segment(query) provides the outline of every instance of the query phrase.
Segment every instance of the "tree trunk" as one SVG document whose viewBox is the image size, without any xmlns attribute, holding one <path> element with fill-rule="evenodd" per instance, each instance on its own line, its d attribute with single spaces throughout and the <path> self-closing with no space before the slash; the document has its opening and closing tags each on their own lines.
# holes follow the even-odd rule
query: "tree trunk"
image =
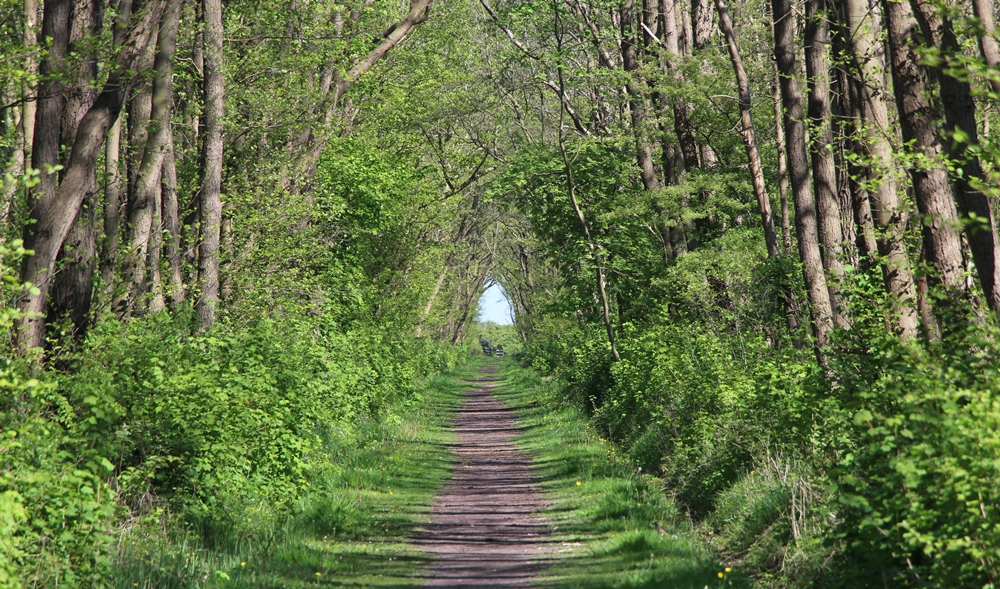
<svg viewBox="0 0 1000 589">
<path fill-rule="evenodd" d="M 54 274 L 50 300 L 47 311 L 48 322 L 66 317 L 72 322 L 71 330 L 74 338 L 82 336 L 85 332 L 90 316 L 96 260 L 96 238 L 93 196 L 97 190 L 93 182 L 85 188 L 87 194 L 83 207 L 73 225 L 57 258 L 58 272 Z M 60 145 L 71 145 L 81 119 L 92 104 L 95 97 L 93 87 L 97 74 L 97 55 L 88 49 L 88 44 L 100 34 L 103 24 L 103 3 L 77 2 L 72 11 L 68 51 L 83 58 L 74 78 L 63 85 L 65 98 L 60 135 Z"/>
<path fill-rule="evenodd" d="M 196 304 L 201 329 L 206 329 L 214 323 L 219 288 L 220 240 L 222 215 L 221 186 L 223 155 L 222 120 L 224 115 L 223 104 L 223 48 L 222 7 L 221 0 L 203 0 L 204 28 L 204 138 L 202 160 L 200 205 L 201 231 L 198 280 L 201 292 Z"/>
<path fill-rule="evenodd" d="M 883 278 L 894 312 L 897 330 L 904 339 L 917 336 L 919 320 L 915 307 L 916 299 L 913 274 L 904 241 L 907 213 L 900 199 L 894 172 L 895 167 L 891 145 L 886 135 L 890 130 L 883 80 L 885 67 L 877 53 L 878 25 L 871 14 L 867 0 L 844 0 L 841 10 L 853 61 L 852 68 L 856 81 L 854 88 L 863 126 L 864 148 L 869 159 L 870 178 L 879 180 L 870 193 L 870 201 L 876 232 L 878 252 L 884 260 Z"/>
<path fill-rule="evenodd" d="M 39 67 L 39 75 L 42 81 L 38 86 L 37 110 L 33 137 L 31 166 L 40 171 L 39 182 L 29 194 L 28 206 L 30 215 L 35 216 L 39 210 L 47 210 L 56 196 L 59 174 L 54 168 L 61 163 L 59 149 L 64 107 L 66 102 L 62 72 L 69 45 L 72 0 L 46 0 L 44 4 L 41 37 L 48 40 L 48 51 Z M 34 249 L 36 235 L 39 229 L 37 223 L 28 223 L 24 230 L 24 241 L 26 249 Z"/>
<path fill-rule="evenodd" d="M 829 343 L 829 333 L 832 328 L 833 312 L 822 264 L 822 258 L 819 245 L 815 203 L 812 195 L 801 94 L 796 75 L 795 20 L 792 15 L 790 0 L 772 0 L 775 56 L 779 75 L 783 107 L 787 154 L 795 209 L 796 229 L 805 284 L 809 301 L 812 330 L 818 359 L 822 365 L 826 363 L 825 353 L 821 350 Z"/>
<path fill-rule="evenodd" d="M 692 50 L 699 51 L 704 48 L 711 36 L 713 25 L 713 8 L 711 0 L 691 0 Z"/>
<path fill-rule="evenodd" d="M 222 220 L 220 231 L 220 275 L 219 279 L 220 289 L 219 295 L 221 301 L 231 301 L 234 292 L 233 275 L 235 256 L 235 243 L 233 209 L 231 204 L 223 203 Z"/>
<path fill-rule="evenodd" d="M 620 23 L 622 35 L 621 51 L 623 66 L 627 74 L 626 89 L 628 95 L 637 159 L 644 188 L 649 192 L 661 189 L 655 168 L 652 146 L 646 136 L 646 125 L 647 117 L 646 100 L 640 89 L 646 85 L 639 72 L 639 65 L 637 55 L 637 30 L 633 0 L 624 0 L 620 13 Z"/>
<path fill-rule="evenodd" d="M 783 120 L 783 113 L 779 81 L 776 77 L 773 89 L 773 95 L 776 135 L 776 145 L 778 152 L 778 159 L 777 168 L 781 209 L 780 213 L 781 219 L 783 253 L 790 254 L 792 247 L 789 206 L 789 182 L 787 166 L 787 154 Z"/>
<path fill-rule="evenodd" d="M 140 309 L 142 294 L 148 288 L 146 272 L 151 254 L 150 242 L 153 232 L 160 229 L 153 224 L 154 217 L 159 217 L 160 187 L 164 159 L 171 132 L 171 116 L 173 63 L 180 12 L 183 0 L 170 0 L 165 9 L 160 23 L 155 60 L 150 117 L 150 128 L 135 182 L 134 200 L 130 203 L 128 236 L 128 244 L 122 269 L 123 287 L 121 297 L 115 304 L 116 311 L 121 315 L 126 316 Z"/>
<path fill-rule="evenodd" d="M 951 68 L 941 64 L 937 70 L 940 87 L 940 105 L 945 117 L 944 148 L 953 162 L 961 167 L 962 173 L 954 176 L 954 195 L 963 220 L 966 236 L 986 302 L 993 313 L 1000 313 L 1000 239 L 997 233 L 993 211 L 985 194 L 972 184 L 983 179 L 983 171 L 974 150 L 978 145 L 978 129 L 975 112 L 975 103 L 968 78 L 960 78 L 953 75 Z M 936 48 L 940 50 L 946 62 L 959 62 L 964 56 L 952 22 L 938 7 L 914 0 L 911 4 L 922 29 Z"/>
<path fill-rule="evenodd" d="M 36 96 L 32 96 L 27 81 L 22 81 L 19 89 L 14 89 L 13 100 L 21 99 L 20 110 L 15 116 L 15 131 L 17 140 L 3 179 L 3 218 L 8 217 L 17 199 L 16 194 L 24 190 L 17 180 L 31 161 L 31 153 L 34 133 L 36 106 Z M 38 69 L 34 54 L 37 37 L 37 17 L 38 9 L 37 0 L 24 0 L 22 14 L 24 26 L 22 41 L 25 55 L 22 62 L 25 74 L 25 80 L 29 80 L 38 75 Z"/>
<path fill-rule="evenodd" d="M 150 193 L 149 207 L 152 213 L 150 222 L 151 228 L 148 244 L 147 271 L 148 278 L 142 289 L 149 298 L 148 309 L 150 313 L 156 313 L 165 309 L 166 305 L 163 290 L 161 266 L 161 261 L 163 245 L 162 218 L 162 188 L 158 187 Z"/>
<path fill-rule="evenodd" d="M 46 322 L 52 322 L 65 318 L 70 321 L 74 339 L 83 337 L 90 321 L 90 313 L 93 296 L 93 280 L 96 258 L 96 232 L 94 226 L 93 208 L 95 203 L 92 189 L 88 189 L 86 200 L 66 237 L 63 247 L 57 258 L 60 269 L 55 275 L 51 286 Z"/>
<path fill-rule="evenodd" d="M 167 264 L 167 295 L 170 307 L 175 310 L 185 298 L 182 270 L 181 234 L 174 148 L 173 149 L 172 133 L 169 137 L 164 158 L 161 185 L 162 215 L 162 222 L 165 235 L 164 252 Z"/>
<path fill-rule="evenodd" d="M 685 171 L 698 168 L 698 149 L 692 126 L 688 116 L 688 106 L 681 101 L 675 99 L 671 106 L 673 115 L 674 129 L 681 155 L 682 165 L 669 166 L 679 171 L 671 175 L 674 182 L 680 182 Z M 673 64 L 662 64 L 665 75 L 667 69 L 673 69 L 672 79 L 681 82 L 680 64 L 682 53 L 679 42 L 680 36 L 677 27 L 677 13 L 680 8 L 679 0 L 662 0 L 664 38 L 667 54 L 672 57 Z M 679 224 L 672 229 L 664 225 L 660 228 L 666 258 L 671 258 L 688 251 L 686 236 L 690 231 L 688 224 Z M 687 207 L 688 202 L 685 196 L 681 203 L 682 209 Z M 664 145 L 664 153 L 669 152 Z"/>
<path fill-rule="evenodd" d="M 987 65 L 990 69 L 996 71 L 1000 65 L 1000 47 L 995 36 L 995 27 L 993 5 L 993 0 L 972 0 L 972 5 L 975 17 L 979 19 L 983 34 L 979 38 L 979 43 L 982 54 Z M 990 82 L 993 91 L 1000 94 L 1000 79 L 993 77 Z"/>
<path fill-rule="evenodd" d="M 616 362 L 620 360 L 620 355 L 617 348 L 608 299 L 604 274 L 603 263 L 597 246 L 592 239 L 585 215 L 579 204 L 575 194 L 575 189 L 570 162 L 560 135 L 560 146 L 566 171 L 567 185 L 570 201 L 579 222 L 594 264 L 599 301 L 613 360 Z"/>
<path fill-rule="evenodd" d="M 437 279 L 419 320 L 416 330 L 416 336 L 419 337 L 422 335 L 423 327 L 433 307 L 435 301 L 443 285 L 451 263 L 451 256 L 449 255 L 446 259 L 441 271 Z"/>
<path fill-rule="evenodd" d="M 840 138 L 837 142 L 837 162 L 840 190 L 847 195 L 841 199 L 842 217 L 846 228 L 853 219 L 855 229 L 851 231 L 845 230 L 845 241 L 852 241 L 858 254 L 854 262 L 867 272 L 873 268 L 878 256 L 878 248 L 868 191 L 862 183 L 868 174 L 867 168 L 859 164 L 856 158 L 849 157 L 849 153 L 864 153 L 866 148 L 859 139 L 862 126 L 862 117 L 856 85 L 851 81 L 848 71 L 843 68 L 837 68 L 837 78 L 839 98 L 834 101 L 834 120 L 839 122 L 834 135 Z M 846 33 L 842 26 L 837 26 L 835 50 L 839 55 L 849 55 L 846 43 Z"/>
<path fill-rule="evenodd" d="M 924 220 L 922 228 L 926 256 L 936 272 L 932 278 L 947 291 L 936 310 L 941 313 L 965 297 L 958 216 L 947 171 L 943 165 L 944 150 L 941 144 L 939 122 L 941 115 L 933 101 L 932 93 L 936 86 L 936 75 L 932 69 L 921 65 L 921 33 L 909 3 L 888 1 L 882 2 L 886 15 L 894 92 L 904 141 L 911 144 L 924 163 L 910 170 L 917 207 Z"/>
<path fill-rule="evenodd" d="M 839 290 L 844 278 L 843 260 L 843 237 L 836 169 L 832 149 L 832 127 L 830 97 L 830 83 L 828 58 L 830 41 L 826 0 L 806 0 L 805 50 L 808 91 L 808 111 L 811 135 L 810 147 L 813 176 L 813 189 L 817 206 L 818 226 L 822 256 L 833 313 L 834 324 L 839 328 L 850 329 L 846 306 Z"/>
<path fill-rule="evenodd" d="M 754 192 L 757 199 L 768 252 L 771 257 L 777 258 L 780 254 L 768 195 L 766 189 L 760 155 L 756 139 L 755 131 L 751 116 L 752 108 L 749 81 L 743 64 L 734 30 L 724 0 L 714 0 L 719 16 L 720 28 L 726 40 L 738 87 L 741 118 L 741 131 L 751 173 Z"/>
<path fill-rule="evenodd" d="M 117 118 L 108 135 L 105 147 L 105 175 L 106 181 L 104 189 L 105 197 L 104 220 L 103 224 L 104 232 L 100 264 L 101 282 L 106 297 L 113 298 L 115 271 L 118 258 L 119 240 L 119 222 L 122 205 L 121 198 L 120 146 L 121 132 L 121 120 Z"/>
</svg>

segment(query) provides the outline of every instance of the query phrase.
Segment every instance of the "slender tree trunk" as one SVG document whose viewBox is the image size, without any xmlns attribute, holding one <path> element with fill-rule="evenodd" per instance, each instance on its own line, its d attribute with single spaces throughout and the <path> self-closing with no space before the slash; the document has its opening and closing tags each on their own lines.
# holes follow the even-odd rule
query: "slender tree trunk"
<svg viewBox="0 0 1000 589">
<path fill-rule="evenodd" d="M 15 128 L 17 143 L 11 155 L 11 161 L 2 180 L 3 186 L 3 217 L 7 218 L 15 202 L 19 187 L 17 180 L 31 161 L 31 152 L 34 134 L 36 103 L 27 82 L 21 81 L 19 96 L 14 97 L 21 100 L 20 110 L 15 116 Z M 37 17 L 38 9 L 37 0 L 24 0 L 22 14 L 24 26 L 22 44 L 25 50 L 23 65 L 26 80 L 37 76 L 37 63 L 34 57 L 34 48 L 37 43 Z M 19 94 L 15 88 L 14 95 Z M 12 181 L 7 178 L 16 179 Z"/>
<path fill-rule="evenodd" d="M 754 192 L 757 199 L 768 252 L 771 257 L 777 258 L 780 254 L 768 195 L 766 189 L 761 159 L 751 115 L 752 109 L 749 81 L 742 60 L 734 30 L 724 0 L 715 0 L 719 16 L 720 28 L 726 40 L 738 87 L 741 118 L 741 131 L 750 169 Z"/>
<path fill-rule="evenodd" d="M 166 259 L 168 272 L 167 279 L 167 295 L 171 309 L 176 309 L 185 299 L 185 295 L 182 272 L 181 234 L 174 149 L 172 135 L 168 137 L 167 149 L 164 159 L 161 185 L 162 215 L 163 228 L 165 235 L 164 252 Z"/>
<path fill-rule="evenodd" d="M 698 149 L 692 126 L 688 116 L 688 106 L 679 100 L 673 100 L 671 107 L 673 115 L 674 129 L 681 155 L 682 165 L 672 166 L 678 173 L 671 174 L 674 182 L 679 182 L 687 170 L 692 170 L 698 167 Z M 680 9 L 680 0 L 662 0 L 663 12 L 662 16 L 664 33 L 664 42 L 668 55 L 672 57 L 672 64 L 663 64 L 664 70 L 673 69 L 671 77 L 679 83 L 681 82 L 680 63 L 682 56 L 679 32 L 677 28 L 677 14 Z M 664 225 L 661 229 L 661 235 L 664 241 L 665 256 L 670 258 L 688 251 L 686 236 L 690 231 L 688 224 L 679 224 L 672 230 Z M 681 203 L 682 209 L 688 207 L 688 199 L 684 197 Z M 664 149 L 665 154 L 669 151 Z"/>
<path fill-rule="evenodd" d="M 686 169 L 694 169 L 698 167 L 698 150 L 691 123 L 688 117 L 687 106 L 679 101 L 674 101 L 672 107 L 674 122 L 674 129 Z M 667 52 L 672 58 L 672 63 L 664 65 L 665 69 L 675 70 L 671 77 L 681 83 L 681 76 L 679 67 L 682 56 L 679 40 L 680 35 L 677 29 L 677 13 L 680 8 L 678 0 L 663 0 L 664 43 Z"/>
<path fill-rule="evenodd" d="M 812 329 L 818 360 L 825 365 L 826 359 L 823 350 L 829 342 L 829 333 L 833 326 L 833 312 L 822 264 L 815 205 L 810 184 L 810 174 L 806 146 L 806 137 L 801 94 L 796 75 L 795 20 L 792 15 L 790 0 L 772 0 L 775 55 L 779 76 L 783 107 L 788 162 L 795 208 L 796 229 L 805 284 L 809 301 Z"/>
<path fill-rule="evenodd" d="M 26 79 L 38 74 L 38 65 L 34 57 L 34 49 L 37 44 L 38 34 L 37 26 L 38 22 L 38 5 L 37 0 L 23 0 L 24 23 L 23 44 L 26 50 L 26 59 L 24 65 Z M 25 165 L 32 160 L 32 150 L 36 120 L 37 104 L 35 100 L 26 100 L 22 103 L 20 124 L 22 129 L 21 160 Z M 28 98 L 29 91 L 26 84 L 23 91 L 23 98 Z"/>
<path fill-rule="evenodd" d="M 898 332 L 904 339 L 917 336 L 919 320 L 915 306 L 916 298 L 913 273 L 904 241 L 907 213 L 900 199 L 891 146 L 886 134 L 890 133 L 888 110 L 884 99 L 885 91 L 883 82 L 885 67 L 877 53 L 879 32 L 866 0 L 843 0 L 844 28 L 854 61 L 852 69 L 858 81 L 854 86 L 861 115 L 862 126 L 857 134 L 864 137 L 862 144 L 870 160 L 870 178 L 878 180 L 869 196 L 876 232 L 878 251 L 884 260 L 883 277 L 893 308 Z"/>
<path fill-rule="evenodd" d="M 922 243 L 919 249 L 918 268 L 921 269 L 917 274 L 915 278 L 916 304 L 919 314 L 921 328 L 926 339 L 940 339 L 941 335 L 940 327 L 934 314 L 934 310 L 931 302 L 927 275 L 922 269 L 925 268 L 927 259 L 926 249 Z"/>
<path fill-rule="evenodd" d="M 150 129 L 136 177 L 134 199 L 130 204 L 128 235 L 128 243 L 122 270 L 123 287 L 121 297 L 115 304 L 116 311 L 123 316 L 139 310 L 144 289 L 148 286 L 146 272 L 151 254 L 150 241 L 154 231 L 158 231 L 153 222 L 154 217 L 159 217 L 160 188 L 163 165 L 171 130 L 173 60 L 182 0 L 169 0 L 160 23 L 154 67 L 150 119 Z"/>
<path fill-rule="evenodd" d="M 419 337 L 422 335 L 423 327 L 433 307 L 435 301 L 441 290 L 448 272 L 451 262 L 450 254 L 446 259 L 444 265 L 441 270 L 419 320 L 416 330 L 416 336 Z"/>
<path fill-rule="evenodd" d="M 150 199 L 149 206 L 152 212 L 150 225 L 151 229 L 148 244 L 148 251 L 147 264 L 148 268 L 146 284 L 143 289 L 149 298 L 148 308 L 150 313 L 155 313 L 165 310 L 166 304 L 163 289 L 161 262 L 163 243 L 162 218 L 162 189 L 159 187 L 150 193 Z"/>
<path fill-rule="evenodd" d="M 594 264 L 599 301 L 613 360 L 617 362 L 621 359 L 617 347 L 608 299 L 604 274 L 603 263 L 598 249 L 591 237 L 588 224 L 584 213 L 580 206 L 576 197 L 571 165 L 560 135 L 560 146 L 566 170 L 567 186 L 571 204 L 579 222 Z"/>
<path fill-rule="evenodd" d="M 196 304 L 202 330 L 206 329 L 214 323 L 219 288 L 220 240 L 222 215 L 221 186 L 223 147 L 222 126 L 223 112 L 223 48 L 222 7 L 221 0 L 203 0 L 203 8 L 205 25 L 204 40 L 204 92 L 205 116 L 202 164 L 202 187 L 200 197 L 201 236 L 198 279 L 201 292 Z"/>
<path fill-rule="evenodd" d="M 924 220 L 922 229 L 926 257 L 935 269 L 934 278 L 948 293 L 942 301 L 950 301 L 947 305 L 939 304 L 938 313 L 944 312 L 943 306 L 955 306 L 958 299 L 965 298 L 960 236 L 958 226 L 958 216 L 947 171 L 943 165 L 944 150 L 941 144 L 939 121 L 942 115 L 935 106 L 932 93 L 937 86 L 933 69 L 921 65 L 920 51 L 922 35 L 909 3 L 888 1 L 882 2 L 886 15 L 894 91 L 904 141 L 912 144 L 914 149 L 924 162 L 910 170 L 917 207 Z"/>
<path fill-rule="evenodd" d="M 646 125 L 647 117 L 646 100 L 640 89 L 646 85 L 639 72 L 639 64 L 637 56 L 637 33 L 635 21 L 635 9 L 632 0 L 624 0 L 620 14 L 622 37 L 621 50 L 623 66 L 629 77 L 626 83 L 638 164 L 643 185 L 647 191 L 655 191 L 661 189 L 655 168 L 652 146 L 646 136 Z"/>
<path fill-rule="evenodd" d="M 787 166 L 787 153 L 783 120 L 783 114 L 780 87 L 777 76 L 773 88 L 773 95 L 776 135 L 776 145 L 778 152 L 778 161 L 777 165 L 779 192 L 781 208 L 780 212 L 783 250 L 787 254 L 791 253 L 792 245 L 789 208 L 789 182 Z"/>
<path fill-rule="evenodd" d="M 855 157 L 848 157 L 849 153 L 864 153 L 866 148 L 859 138 L 859 132 L 862 128 L 862 117 L 855 85 L 844 68 L 837 68 L 839 99 L 834 102 L 834 119 L 839 122 L 834 135 L 840 137 L 837 144 L 839 182 L 842 193 L 846 193 L 846 197 L 841 199 L 845 227 L 853 220 L 856 230 L 852 231 L 845 230 L 845 240 L 853 242 L 858 253 L 856 263 L 866 271 L 871 270 L 878 255 L 876 236 L 868 192 L 861 180 L 867 176 L 867 169 L 860 165 Z M 835 49 L 839 55 L 847 55 L 846 39 L 842 25 L 838 26 Z M 846 211 L 852 211 L 849 216 Z"/>
<path fill-rule="evenodd" d="M 118 258 L 119 240 L 119 222 L 122 205 L 121 198 L 120 144 L 121 134 L 121 120 L 117 118 L 108 135 L 105 147 L 105 202 L 103 227 L 104 233 L 100 265 L 101 281 L 106 297 L 112 297 L 114 289 L 115 270 Z"/>
<path fill-rule="evenodd" d="M 222 214 L 222 222 L 220 231 L 220 276 L 219 280 L 220 286 L 220 301 L 231 301 L 234 292 L 233 279 L 233 270 L 235 258 L 235 243 L 233 210 L 231 204 L 224 202 Z M 405 281 L 405 272 L 403 280 Z"/>
<path fill-rule="evenodd" d="M 832 148 L 832 125 L 830 100 L 829 51 L 830 41 L 826 0 L 806 0 L 805 49 L 805 58 L 808 86 L 808 113 L 810 120 L 811 141 L 810 146 L 813 176 L 812 183 L 817 206 L 818 225 L 823 263 L 825 269 L 835 325 L 843 329 L 850 329 L 846 306 L 839 290 L 844 279 L 843 258 L 843 232 L 835 163 Z"/>
</svg>

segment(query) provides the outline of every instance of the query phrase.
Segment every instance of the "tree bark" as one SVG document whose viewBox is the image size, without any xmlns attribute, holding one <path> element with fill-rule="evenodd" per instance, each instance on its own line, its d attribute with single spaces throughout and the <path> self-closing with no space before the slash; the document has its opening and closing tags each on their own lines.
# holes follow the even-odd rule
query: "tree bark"
<svg viewBox="0 0 1000 589">
<path fill-rule="evenodd" d="M 174 148 L 171 134 L 168 138 L 164 159 L 161 183 L 162 218 L 163 230 L 165 234 L 164 251 L 167 264 L 167 295 L 170 307 L 175 310 L 185 298 L 182 270 L 181 232 Z"/>
<path fill-rule="evenodd" d="M 926 257 L 933 266 L 936 273 L 932 278 L 947 291 L 936 311 L 941 313 L 965 297 L 958 216 L 947 171 L 943 165 L 944 150 L 940 140 L 940 128 L 938 124 L 941 114 L 934 103 L 932 93 L 937 85 L 936 75 L 932 68 L 921 65 L 921 33 L 909 3 L 885 0 L 882 5 L 886 15 L 894 92 L 904 141 L 910 143 L 924 162 L 910 170 L 917 207 L 923 218 L 922 231 Z"/>
<path fill-rule="evenodd" d="M 866 147 L 860 139 L 863 127 L 861 110 L 856 86 L 845 68 L 837 68 L 838 99 L 834 101 L 834 120 L 838 122 L 835 132 L 837 138 L 837 161 L 840 189 L 847 196 L 841 198 L 842 216 L 846 228 L 853 218 L 854 231 L 845 229 L 845 241 L 852 241 L 858 254 L 852 263 L 856 263 L 867 272 L 874 268 L 879 253 L 868 191 L 862 182 L 868 175 L 868 169 L 860 164 L 855 157 L 848 157 L 852 153 L 864 153 Z M 850 51 L 846 43 L 846 30 L 838 23 L 835 50 L 840 55 L 848 55 Z"/>
<path fill-rule="evenodd" d="M 809 303 L 812 329 L 818 361 L 825 365 L 827 359 L 823 350 L 829 342 L 829 334 L 833 326 L 833 311 L 825 278 L 818 238 L 816 210 L 810 185 L 810 174 L 806 146 L 806 138 L 801 93 L 796 76 L 795 20 L 792 15 L 790 0 L 772 0 L 775 55 L 781 90 L 788 162 L 795 208 L 795 217 L 800 256 Z"/>
<path fill-rule="evenodd" d="M 670 166 L 678 171 L 670 176 L 679 183 L 686 171 L 695 169 L 699 166 L 697 144 L 688 114 L 688 106 L 681 101 L 675 100 L 671 105 L 674 129 L 681 155 L 682 165 Z M 677 29 L 677 14 L 681 3 L 677 0 L 662 0 L 663 40 L 668 55 L 672 57 L 672 63 L 663 63 L 665 75 L 667 69 L 673 69 L 672 78 L 680 84 L 681 76 L 679 68 L 682 55 L 680 44 L 680 35 Z M 665 257 L 670 258 L 688 251 L 686 234 L 690 232 L 690 227 L 682 223 L 672 229 L 662 224 L 660 230 L 664 245 Z M 687 207 L 687 197 L 682 200 L 682 209 Z M 664 144 L 664 153 L 668 154 L 669 150 Z"/>
<path fill-rule="evenodd" d="M 200 204 L 201 232 L 198 280 L 201 292 L 196 304 L 201 329 L 208 329 L 214 322 L 219 290 L 220 239 L 222 215 L 221 184 L 223 153 L 222 119 L 224 115 L 223 104 L 223 47 L 222 8 L 221 0 L 203 0 L 204 34 L 204 138 L 202 160 Z"/>
<path fill-rule="evenodd" d="M 679 6 L 677 0 L 662 0 L 663 42 L 667 53 L 672 59 L 672 63 L 663 63 L 664 73 L 669 69 L 675 70 L 671 78 L 680 82 L 681 76 L 679 69 L 682 54 L 679 42 L 679 33 L 677 29 L 677 13 Z M 686 169 L 694 169 L 698 167 L 698 149 L 692 126 L 689 120 L 686 106 L 676 100 L 672 105 L 675 132 Z"/>
<path fill-rule="evenodd" d="M 817 216 L 822 258 L 832 307 L 834 324 L 839 328 L 850 329 L 850 323 L 845 303 L 839 290 L 844 278 L 843 257 L 843 237 L 836 169 L 832 149 L 832 127 L 830 97 L 829 54 L 830 41 L 826 0 L 806 0 L 805 29 L 805 57 L 808 91 L 808 111 L 811 137 L 810 148 L 813 174 L 812 183 L 817 206 Z"/>
<path fill-rule="evenodd" d="M 87 198 L 73 225 L 57 258 L 58 272 L 54 274 L 50 300 L 47 310 L 48 322 L 65 317 L 70 320 L 72 337 L 80 337 L 85 333 L 90 317 L 96 256 L 96 239 L 93 196 L 96 192 L 96 185 L 92 183 L 86 187 Z M 100 34 L 103 24 L 103 2 L 92 3 L 88 0 L 77 0 L 71 13 L 68 53 L 81 59 L 80 68 L 62 85 L 65 98 L 60 135 L 60 145 L 69 145 L 77 133 L 78 124 L 95 99 L 93 86 L 97 76 L 97 54 L 88 47 L 89 42 Z"/>
<path fill-rule="evenodd" d="M 61 163 L 59 152 L 63 113 L 66 100 L 61 74 L 68 51 L 72 5 L 72 0 L 45 0 L 43 10 L 41 37 L 48 40 L 48 51 L 39 67 L 39 76 L 43 81 L 39 86 L 31 156 L 32 168 L 40 170 L 39 183 L 29 194 L 28 206 L 30 215 L 36 214 L 36 209 L 44 210 L 48 208 L 56 196 L 59 174 L 54 168 Z M 26 224 L 24 231 L 24 241 L 26 249 L 34 249 L 36 235 L 39 228 L 37 224 Z"/>
<path fill-rule="evenodd" d="M 773 95 L 776 135 L 776 145 L 778 152 L 778 161 L 777 166 L 780 201 L 781 208 L 780 212 L 783 250 L 785 254 L 790 254 L 792 247 L 789 206 L 789 182 L 787 166 L 787 153 L 783 120 L 783 112 L 781 99 L 780 84 L 777 76 L 773 88 Z"/>
<path fill-rule="evenodd" d="M 105 204 L 103 221 L 104 237 L 102 248 L 100 265 L 101 279 L 105 294 L 109 299 L 113 297 L 115 278 L 115 272 L 118 258 L 119 242 L 119 221 L 122 207 L 121 196 L 121 187 L 122 183 L 120 157 L 121 121 L 117 118 L 108 135 L 105 147 Z"/>
<path fill-rule="evenodd" d="M 692 50 L 699 51 L 704 48 L 711 36 L 713 25 L 713 8 L 711 0 L 691 0 Z"/>
<path fill-rule="evenodd" d="M 885 67 L 877 53 L 878 26 L 870 12 L 867 0 L 843 0 L 841 11 L 848 44 L 851 48 L 852 68 L 856 81 L 854 88 L 862 125 L 857 134 L 864 137 L 862 145 L 870 161 L 869 178 L 877 181 L 870 194 L 870 201 L 876 232 L 878 252 L 884 260 L 883 278 L 894 312 L 897 330 L 903 338 L 914 338 L 918 332 L 919 318 L 915 309 L 916 299 L 913 273 L 904 241 L 907 214 L 899 196 L 891 144 L 886 136 L 890 130 L 883 80 Z"/>
<path fill-rule="evenodd" d="M 151 229 L 148 241 L 147 272 L 148 277 L 142 289 L 148 297 L 148 309 L 150 313 L 156 313 L 165 309 L 166 307 L 162 281 L 161 262 L 163 243 L 162 220 L 162 189 L 159 187 L 150 193 L 149 206 L 152 212 L 150 223 Z"/>
<path fill-rule="evenodd" d="M 972 5 L 975 17 L 979 20 L 982 31 L 979 41 L 979 45 L 986 64 L 992 70 L 996 71 L 1000 65 L 1000 46 L 997 41 L 996 36 L 993 6 L 993 0 L 972 0 Z M 1000 93 L 1000 81 L 994 77 L 989 81 L 994 92 Z"/>
</svg>

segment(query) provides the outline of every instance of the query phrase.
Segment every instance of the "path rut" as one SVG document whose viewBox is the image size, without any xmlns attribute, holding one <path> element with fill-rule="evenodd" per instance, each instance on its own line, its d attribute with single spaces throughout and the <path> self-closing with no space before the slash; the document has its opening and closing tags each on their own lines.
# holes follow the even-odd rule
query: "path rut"
<svg viewBox="0 0 1000 589">
<path fill-rule="evenodd" d="M 535 514 L 546 505 L 536 485 L 538 481 L 530 457 L 516 448 L 513 441 L 517 433 L 515 415 L 492 391 L 496 379 L 482 378 L 474 382 L 480 387 L 465 392 L 453 427 L 457 434 L 457 463 L 453 475 L 433 505 L 431 520 L 415 538 L 415 544 L 434 555 L 425 577 L 426 587 L 469 587 L 484 588 L 531 587 L 533 580 L 546 568 L 550 541 L 545 520 Z"/>
</svg>

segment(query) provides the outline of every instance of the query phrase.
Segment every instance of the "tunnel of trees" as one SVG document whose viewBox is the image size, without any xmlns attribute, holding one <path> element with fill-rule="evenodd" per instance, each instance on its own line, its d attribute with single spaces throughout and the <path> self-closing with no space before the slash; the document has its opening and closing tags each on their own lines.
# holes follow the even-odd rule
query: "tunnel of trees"
<svg viewBox="0 0 1000 589">
<path fill-rule="evenodd" d="M 997 230 L 1000 148 L 992 139 L 1000 102 L 1000 59 L 992 0 L 932 0 L 482 0 L 0 0 L 0 273 L 4 274 L 0 382 L 0 587 L 104 587 L 122 564 L 122 532 L 151 514 L 197 524 L 205 541 L 249 506 L 270 505 L 276 519 L 309 482 L 317 440 L 334 424 L 379 417 L 419 381 L 464 361 L 475 342 L 478 298 L 493 280 L 502 285 L 516 314 L 517 361 L 546 377 L 643 471 L 653 473 L 698 526 L 725 528 L 721 507 L 766 520 L 759 531 L 724 548 L 774 587 L 992 587 L 1000 575 L 1000 330 L 1000 241 Z"/>
</svg>

